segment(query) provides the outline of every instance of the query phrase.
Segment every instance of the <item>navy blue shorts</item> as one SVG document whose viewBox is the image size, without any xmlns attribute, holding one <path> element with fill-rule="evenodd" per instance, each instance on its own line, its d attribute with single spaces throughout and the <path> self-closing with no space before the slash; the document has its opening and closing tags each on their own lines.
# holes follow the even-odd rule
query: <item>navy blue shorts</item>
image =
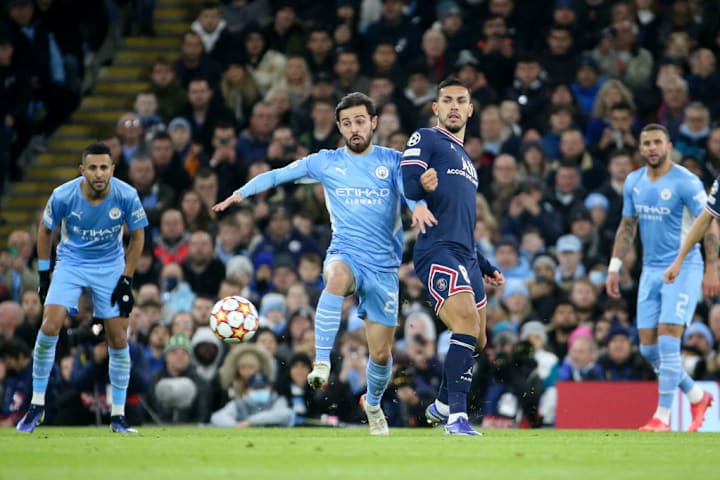
<svg viewBox="0 0 720 480">
<path fill-rule="evenodd" d="M 440 248 L 427 252 L 416 252 L 414 259 L 415 272 L 425 285 L 432 305 L 437 315 L 445 300 L 452 295 L 462 292 L 469 292 L 474 294 L 475 302 L 478 309 L 484 308 L 487 302 L 484 286 L 483 276 L 476 257 L 456 252 L 447 248 Z"/>
</svg>

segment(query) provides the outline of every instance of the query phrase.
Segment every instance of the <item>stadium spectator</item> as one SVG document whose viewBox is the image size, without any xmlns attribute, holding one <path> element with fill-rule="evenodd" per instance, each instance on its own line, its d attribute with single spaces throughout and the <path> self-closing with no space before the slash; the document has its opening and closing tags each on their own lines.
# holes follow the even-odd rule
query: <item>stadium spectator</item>
<svg viewBox="0 0 720 480">
<path fill-rule="evenodd" d="M 167 122 L 178 116 L 187 97 L 187 93 L 176 77 L 172 63 L 167 59 L 163 57 L 159 57 L 153 62 L 149 79 L 150 83 L 149 90 L 155 93 L 158 103 L 157 111 L 161 118 Z"/>
<path fill-rule="evenodd" d="M 655 374 L 651 365 L 633 348 L 633 334 L 631 330 L 619 325 L 611 327 L 607 337 L 607 352 L 601 355 L 598 359 L 598 365 L 602 373 L 600 379 L 611 381 L 634 381 L 651 380 L 655 379 Z"/>
<path fill-rule="evenodd" d="M 234 38 L 227 28 L 227 23 L 222 17 L 220 11 L 220 6 L 218 0 L 211 0 L 202 2 L 198 17 L 191 23 L 191 29 L 198 34 L 203 46 L 203 50 L 207 56 L 223 68 L 227 67 L 230 55 L 233 49 Z"/>
<path fill-rule="evenodd" d="M 678 138 L 680 125 L 684 122 L 684 111 L 689 101 L 688 92 L 688 86 L 686 81 L 678 75 L 670 74 L 658 84 L 662 92 L 662 102 L 655 116 L 657 122 L 667 128 L 670 134 L 670 140 L 673 142 Z"/>
<path fill-rule="evenodd" d="M 170 337 L 164 351 L 165 365 L 154 380 L 147 396 L 147 401 L 153 420 L 171 424 L 186 423 L 206 423 L 209 419 L 211 411 L 210 406 L 211 397 L 207 382 L 199 376 L 192 361 L 192 351 L 189 337 L 184 333 L 178 333 Z"/>
<path fill-rule="evenodd" d="M 149 90 L 138 92 L 136 96 L 133 108 L 139 119 L 145 136 L 145 141 L 150 142 L 157 132 L 165 131 L 166 127 L 164 121 L 157 112 L 158 102 L 155 93 Z"/>
<path fill-rule="evenodd" d="M 164 265 L 161 270 L 159 283 L 162 287 L 162 315 L 166 322 L 177 312 L 190 312 L 195 295 L 189 285 L 184 279 L 181 266 L 173 261 Z"/>
<path fill-rule="evenodd" d="M 564 381 L 573 381 L 577 382 L 586 381 L 600 380 L 604 378 L 603 372 L 600 366 L 596 363 L 598 358 L 598 353 L 597 346 L 593 338 L 589 336 L 579 336 L 573 343 L 569 350 L 567 356 L 565 356 L 559 369 L 559 380 Z"/>
<path fill-rule="evenodd" d="M 674 148 L 679 151 L 682 156 L 691 156 L 702 162 L 704 160 L 706 153 L 705 149 L 711 132 L 710 124 L 711 119 L 709 110 L 705 105 L 696 101 L 686 105 L 683 117 L 683 122 L 679 127 L 678 137 L 673 144 Z"/>
<path fill-rule="evenodd" d="M 170 186 L 157 180 L 155 174 L 155 167 L 151 158 L 145 154 L 140 154 L 135 156 L 129 169 L 129 183 L 136 189 L 151 226 L 155 228 L 159 226 L 161 213 L 165 209 L 171 207 L 175 204 L 175 194 Z"/>
<path fill-rule="evenodd" d="M 572 332 L 577 328 L 578 322 L 576 314 L 572 303 L 566 300 L 560 300 L 555 306 L 550 321 L 550 328 L 547 341 L 548 350 L 555 354 L 559 358 L 563 358 L 567 355 L 568 347 L 568 341 Z"/>
<path fill-rule="evenodd" d="M 278 394 L 273 388 L 268 376 L 261 372 L 256 372 L 247 381 L 246 390 L 242 397 L 233 399 L 221 409 L 212 414 L 210 421 L 212 426 L 243 428 L 255 426 L 292 426 L 293 412 L 288 405 L 285 397 Z"/>
<path fill-rule="evenodd" d="M 337 52 L 334 68 L 335 80 L 335 91 L 338 96 L 342 96 L 355 91 L 365 93 L 369 91 L 369 79 L 361 74 L 360 63 L 357 52 L 347 49 L 342 49 Z"/>
<path fill-rule="evenodd" d="M 217 88 L 212 88 L 209 82 L 203 78 L 190 79 L 188 86 L 187 100 L 181 110 L 180 115 L 188 121 L 192 128 L 192 139 L 203 147 L 206 152 L 211 152 L 211 142 L 214 130 L 218 124 L 225 124 L 234 125 L 234 115 L 222 102 Z"/>
<path fill-rule="evenodd" d="M 218 294 L 220 283 L 225 276 L 225 267 L 221 260 L 215 257 L 214 252 L 214 246 L 211 235 L 206 231 L 200 230 L 191 233 L 188 244 L 188 255 L 182 264 L 184 276 L 193 291 L 197 295 L 207 295 L 215 298 Z"/>
<path fill-rule="evenodd" d="M 0 342 L 0 361 L 3 365 L 5 373 L 4 378 L 0 378 L 0 389 L 3 395 L 0 407 L 0 426 L 14 426 L 16 422 L 22 418 L 29 406 L 32 395 L 32 352 L 28 346 L 20 340 L 10 338 Z M 4 314 L 0 310 L 0 315 Z"/>
<path fill-rule="evenodd" d="M 201 230 L 206 231 L 213 235 L 216 233 L 216 225 L 213 219 L 214 216 L 203 202 L 198 192 L 194 190 L 187 190 L 181 194 L 179 201 L 179 206 L 183 216 L 184 222 L 189 232 L 193 233 Z"/>
<path fill-rule="evenodd" d="M 636 90 L 646 87 L 651 78 L 654 63 L 652 54 L 645 49 L 636 45 L 638 28 L 635 23 L 628 21 L 622 21 L 606 28 L 603 32 L 602 38 L 592 54 L 604 75 L 619 79 L 632 90 Z"/>
<path fill-rule="evenodd" d="M 223 361 L 219 371 L 221 385 L 231 399 L 238 399 L 243 397 L 246 393 L 248 380 L 255 374 L 259 372 L 270 378 L 274 377 L 273 362 L 271 356 L 267 351 L 252 343 L 246 343 L 241 345 L 233 347 L 228 353 Z"/>
<path fill-rule="evenodd" d="M 183 215 L 178 209 L 170 208 L 161 213 L 159 234 L 155 236 L 153 253 L 163 266 L 169 263 L 182 263 L 188 255 L 188 246 L 189 234 L 184 223 Z"/>
<path fill-rule="evenodd" d="M 512 197 L 506 218 L 501 227 L 501 234 L 506 235 L 512 235 L 518 240 L 521 236 L 522 232 L 532 227 L 536 228 L 545 242 L 551 244 L 556 241 L 562 232 L 563 220 L 555 211 L 552 205 L 544 199 L 542 182 L 534 178 L 529 178 L 522 183 L 516 195 Z"/>
<path fill-rule="evenodd" d="M 217 91 L 220 84 L 222 73 L 222 66 L 205 52 L 201 36 L 195 30 L 190 30 L 184 34 L 179 57 L 173 65 L 177 79 L 182 87 L 189 90 L 189 85 L 192 80 L 201 78 L 207 81 L 208 85 L 213 91 Z"/>
</svg>

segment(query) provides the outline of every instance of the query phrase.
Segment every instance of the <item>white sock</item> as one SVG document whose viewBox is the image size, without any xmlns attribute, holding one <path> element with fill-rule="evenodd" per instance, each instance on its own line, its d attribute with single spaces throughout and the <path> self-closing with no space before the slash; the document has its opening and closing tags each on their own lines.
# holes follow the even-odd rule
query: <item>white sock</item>
<svg viewBox="0 0 720 480">
<path fill-rule="evenodd" d="M 114 405 L 114 403 L 111 407 L 111 416 L 115 416 L 120 415 L 124 416 L 125 412 L 124 411 L 124 405 Z"/>
<path fill-rule="evenodd" d="M 704 394 L 704 390 L 700 388 L 696 383 L 687 394 L 686 393 L 688 400 L 692 403 L 696 403 L 703 399 Z"/>
<path fill-rule="evenodd" d="M 435 407 L 437 408 L 438 412 L 445 416 L 449 416 L 450 414 L 449 405 L 443 403 L 436 399 L 434 403 L 435 403 Z"/>
<path fill-rule="evenodd" d="M 657 409 L 654 415 L 654 417 L 659 419 L 664 422 L 664 423 L 669 424 L 670 418 L 670 411 L 672 411 L 668 408 L 662 407 L 657 407 Z"/>
<path fill-rule="evenodd" d="M 32 398 L 31 400 L 31 404 L 33 404 L 41 406 L 45 406 L 45 393 L 43 392 L 33 392 Z"/>
<path fill-rule="evenodd" d="M 465 413 L 451 413 L 453 414 L 449 414 L 448 423 L 452 423 L 460 419 L 461 418 L 463 418 L 467 420 L 467 414 Z"/>
</svg>

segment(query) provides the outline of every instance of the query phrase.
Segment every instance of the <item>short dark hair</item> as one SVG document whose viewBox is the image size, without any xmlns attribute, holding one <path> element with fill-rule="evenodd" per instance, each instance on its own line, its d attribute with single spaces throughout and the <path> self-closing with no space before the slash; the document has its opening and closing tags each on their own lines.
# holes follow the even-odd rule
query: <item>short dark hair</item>
<svg viewBox="0 0 720 480">
<path fill-rule="evenodd" d="M 652 131 L 662 131 L 668 141 L 670 140 L 670 136 L 668 130 L 664 125 L 656 123 L 652 123 L 648 124 L 641 130 L 640 135 Z"/>
<path fill-rule="evenodd" d="M 84 150 L 82 154 L 82 162 L 90 155 L 108 155 L 110 158 L 111 156 L 110 148 L 104 143 L 100 142 L 96 142 L 87 146 Z"/>
<path fill-rule="evenodd" d="M 152 139 L 151 143 L 153 143 L 159 140 L 166 140 L 172 142 L 172 138 L 167 132 L 163 131 L 158 131 L 160 132 L 155 133 Z"/>
<path fill-rule="evenodd" d="M 28 358 L 32 357 L 32 350 L 22 341 L 14 338 L 10 338 L 4 342 L 0 343 L 0 359 L 9 358 L 19 359 L 22 355 Z"/>
<path fill-rule="evenodd" d="M 465 88 L 469 94 L 469 89 L 465 83 L 456 77 L 449 77 L 444 80 L 438 84 L 436 92 L 436 100 L 439 99 L 440 90 L 447 87 L 455 86 L 459 86 Z"/>
<path fill-rule="evenodd" d="M 201 11 L 206 10 L 214 9 L 218 9 L 219 8 L 219 4 L 218 0 L 206 0 L 202 2 L 201 7 L 200 6 Z"/>
<path fill-rule="evenodd" d="M 353 92 L 343 97 L 337 105 L 335 109 L 335 116 L 337 121 L 339 121 L 340 112 L 345 109 L 357 106 L 365 106 L 367 111 L 371 118 L 377 115 L 374 103 L 370 97 L 360 92 Z"/>
</svg>

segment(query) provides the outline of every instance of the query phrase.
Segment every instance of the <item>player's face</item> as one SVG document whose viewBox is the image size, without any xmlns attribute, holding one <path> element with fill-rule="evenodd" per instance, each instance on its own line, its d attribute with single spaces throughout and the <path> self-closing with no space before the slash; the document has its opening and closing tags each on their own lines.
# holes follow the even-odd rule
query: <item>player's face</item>
<svg viewBox="0 0 720 480">
<path fill-rule="evenodd" d="M 465 87 L 453 85 L 441 89 L 438 95 L 438 100 L 432 104 L 433 112 L 438 116 L 438 125 L 452 133 L 457 133 L 465 128 L 468 117 L 472 115 L 473 110 L 473 106 L 470 101 L 469 92 Z"/>
<path fill-rule="evenodd" d="M 109 155 L 101 154 L 92 154 L 87 155 L 80 167 L 80 172 L 83 176 L 87 185 L 96 196 L 100 196 L 107 191 L 109 187 L 109 183 L 114 171 L 114 166 Z"/>
<path fill-rule="evenodd" d="M 377 125 L 377 116 L 371 117 L 368 112 L 365 106 L 360 105 L 347 108 L 339 112 L 338 128 L 349 150 L 356 154 L 366 154 L 370 148 L 373 133 Z"/>
<path fill-rule="evenodd" d="M 641 134 L 640 141 L 640 154 L 650 168 L 659 168 L 667 161 L 669 161 L 669 155 L 672 149 L 672 146 L 665 134 L 659 130 L 650 130 Z"/>
</svg>

